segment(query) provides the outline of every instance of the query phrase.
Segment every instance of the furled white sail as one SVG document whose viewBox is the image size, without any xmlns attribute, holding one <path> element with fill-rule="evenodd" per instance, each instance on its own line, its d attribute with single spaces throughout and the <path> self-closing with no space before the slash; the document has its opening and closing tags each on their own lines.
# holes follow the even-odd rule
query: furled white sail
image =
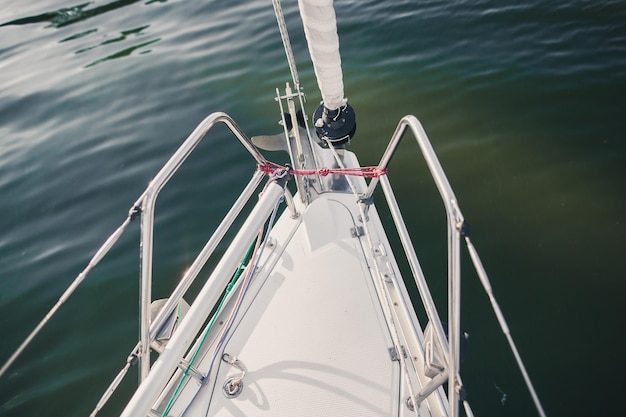
<svg viewBox="0 0 626 417">
<path fill-rule="evenodd" d="M 340 54 L 339 49 L 339 40 L 337 32 L 336 18 L 332 0 L 298 0 L 299 6 L 310 54 L 325 107 L 330 110 L 336 110 L 345 104 Z"/>
</svg>

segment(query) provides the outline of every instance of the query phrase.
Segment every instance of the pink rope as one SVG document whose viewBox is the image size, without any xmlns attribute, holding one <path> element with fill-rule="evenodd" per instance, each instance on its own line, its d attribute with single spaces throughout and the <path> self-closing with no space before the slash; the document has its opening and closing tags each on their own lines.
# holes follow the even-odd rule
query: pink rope
<svg viewBox="0 0 626 417">
<path fill-rule="evenodd" d="M 319 175 L 324 177 L 330 174 L 340 175 L 357 176 L 368 178 L 377 178 L 388 173 L 386 169 L 380 169 L 376 166 L 370 167 L 346 168 L 324 168 L 305 170 L 307 169 L 295 169 L 288 166 L 284 166 L 268 161 L 263 165 L 259 165 L 258 169 L 268 175 L 273 174 L 278 171 L 286 171 L 290 174 L 296 176 Z"/>
</svg>

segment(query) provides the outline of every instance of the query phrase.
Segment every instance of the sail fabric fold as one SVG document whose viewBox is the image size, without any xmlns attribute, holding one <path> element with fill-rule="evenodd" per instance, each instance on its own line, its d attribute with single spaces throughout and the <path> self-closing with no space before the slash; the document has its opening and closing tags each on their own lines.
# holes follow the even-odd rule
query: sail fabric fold
<svg viewBox="0 0 626 417">
<path fill-rule="evenodd" d="M 333 5 L 333 0 L 298 0 L 300 12 L 309 49 L 319 87 L 325 107 L 330 110 L 335 110 L 346 104 L 342 77 L 341 60 L 339 50 L 339 40 L 337 32 L 336 16 Z"/>
</svg>

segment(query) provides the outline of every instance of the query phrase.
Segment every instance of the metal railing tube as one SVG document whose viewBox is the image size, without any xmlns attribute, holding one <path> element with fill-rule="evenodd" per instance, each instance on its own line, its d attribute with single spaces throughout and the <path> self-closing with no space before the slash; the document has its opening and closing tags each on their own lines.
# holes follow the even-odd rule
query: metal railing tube
<svg viewBox="0 0 626 417">
<path fill-rule="evenodd" d="M 388 178 L 385 176 L 380 176 L 380 183 L 393 219 L 412 273 L 428 318 L 433 328 L 442 347 L 446 368 L 448 363 L 448 342 L 438 313 L 416 253 L 411 241 L 410 237 Z"/>
<path fill-rule="evenodd" d="M 142 382 L 122 413 L 121 417 L 128 417 L 145 416 L 148 412 L 193 340 L 200 329 L 247 250 L 250 243 L 268 218 L 284 192 L 283 187 L 275 182 L 271 182 L 233 240 L 231 244 L 216 267 L 172 337 L 155 363 L 146 379 Z"/>
<path fill-rule="evenodd" d="M 141 249 L 140 334 L 140 369 L 139 376 L 141 382 L 146 377 L 150 366 L 149 354 L 150 338 L 149 332 L 150 324 L 151 286 L 152 276 L 152 262 L 154 210 L 156 199 L 160 191 L 187 158 L 210 129 L 220 122 L 225 124 L 254 158 L 259 165 L 264 165 L 266 161 L 243 132 L 227 114 L 220 112 L 215 112 L 206 117 L 192 132 L 156 175 L 142 195 Z"/>
<path fill-rule="evenodd" d="M 160 170 L 150 183 L 149 188 L 153 189 L 156 196 L 162 188 L 195 148 L 200 141 L 213 126 L 220 122 L 225 124 L 254 158 L 258 164 L 263 165 L 267 162 L 263 156 L 258 151 L 232 118 L 225 113 L 221 112 L 215 112 L 206 117 L 192 132 L 178 149 Z"/>
<path fill-rule="evenodd" d="M 448 323 L 449 370 L 451 377 L 449 381 L 449 404 L 450 416 L 455 417 L 459 416 L 459 398 L 461 383 L 458 376 L 460 369 L 460 305 L 461 301 L 460 280 L 460 234 L 456 226 L 452 213 L 447 211 L 448 226 Z"/>
<path fill-rule="evenodd" d="M 436 376 L 425 386 L 417 393 L 413 399 L 414 405 L 416 409 L 419 408 L 419 404 L 423 401 L 440 386 L 448 380 L 448 376 L 447 371 L 443 373 Z"/>
<path fill-rule="evenodd" d="M 378 165 L 378 170 L 381 171 L 387 168 L 388 164 L 402 139 L 407 127 L 410 127 L 422 152 L 424 158 L 439 191 L 444 201 L 446 208 L 453 212 L 455 208 L 451 205 L 451 201 L 456 200 L 452 189 L 423 128 L 418 119 L 412 115 L 407 115 L 401 119 Z M 365 199 L 371 198 L 377 182 L 375 177 L 370 183 L 366 193 Z"/>
<path fill-rule="evenodd" d="M 423 128 L 415 116 L 408 115 L 401 119 L 377 168 L 381 172 L 385 169 L 396 150 L 407 128 L 410 127 L 417 141 L 446 208 L 448 239 L 448 312 L 449 326 L 448 357 L 448 374 L 452 376 L 449 386 L 449 414 L 454 417 L 458 416 L 459 410 L 458 400 L 462 383 L 459 372 L 460 354 L 460 308 L 461 302 L 460 273 L 460 255 L 461 237 L 465 239 L 469 253 L 482 284 L 490 299 L 494 312 L 511 348 L 539 414 L 545 417 L 545 413 L 515 345 L 506 322 L 492 291 L 488 278 L 478 255 L 469 238 L 463 231 L 464 219 L 452 189 Z M 380 181 L 401 239 L 428 316 L 432 324 L 431 309 L 432 301 L 408 234 L 386 176 L 372 179 L 365 194 L 361 197 L 361 201 L 370 201 L 378 181 Z M 434 322 L 440 325 L 434 327 L 442 346 L 446 346 L 439 320 Z M 468 416 L 473 415 L 468 403 L 463 399 L 463 405 Z"/>
<path fill-rule="evenodd" d="M 170 315 L 176 308 L 182 298 L 204 266 L 211 255 L 254 192 L 265 174 L 257 170 L 246 187 L 226 215 L 184 275 L 160 311 L 155 318 L 150 328 L 150 343 L 154 340 L 159 331 Z"/>
<path fill-rule="evenodd" d="M 449 343 L 448 371 L 450 376 L 448 395 L 451 417 L 458 417 L 458 392 L 461 382 L 458 374 L 460 343 L 460 227 L 463 221 L 463 217 L 456 203 L 456 198 L 443 169 L 421 124 L 415 116 L 407 115 L 401 119 L 377 167 L 379 172 L 385 170 L 403 137 L 408 126 L 413 132 L 432 177 L 442 198 L 446 211 L 448 227 L 448 281 L 449 295 L 448 299 Z M 379 179 L 374 178 L 370 183 L 366 192 L 362 199 L 367 201 L 371 198 Z"/>
<path fill-rule="evenodd" d="M 185 274 L 150 325 L 149 338 L 150 343 L 155 340 L 157 334 L 170 315 L 175 309 L 184 295 L 196 278 L 204 265 L 231 226 L 234 220 L 240 213 L 244 206 L 249 200 L 258 185 L 265 174 L 257 170 L 250 181 L 214 232 Z M 130 367 L 133 355 L 139 357 L 142 343 L 138 342 L 131 352 L 127 363 L 114 379 L 111 383 L 90 415 L 90 417 L 95 416 L 108 400 L 114 391 L 115 391 Z M 137 201 L 136 206 L 140 205 L 142 201 Z"/>
<path fill-rule="evenodd" d="M 153 189 L 150 186 L 146 191 L 142 204 L 141 227 L 140 252 L 140 266 L 141 270 L 140 277 L 140 348 L 138 357 L 139 361 L 139 382 L 143 381 L 147 376 L 150 368 L 150 340 L 149 336 L 150 322 L 151 291 L 152 281 L 153 230 L 154 211 L 156 196 Z"/>
</svg>

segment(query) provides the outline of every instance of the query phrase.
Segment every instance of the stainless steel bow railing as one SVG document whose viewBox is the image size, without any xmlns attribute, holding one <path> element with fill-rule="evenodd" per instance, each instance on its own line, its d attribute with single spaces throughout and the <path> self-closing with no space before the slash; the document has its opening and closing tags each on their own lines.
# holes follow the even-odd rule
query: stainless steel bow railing
<svg viewBox="0 0 626 417">
<path fill-rule="evenodd" d="M 267 162 L 231 117 L 224 113 L 216 112 L 206 117 L 194 130 L 153 179 L 138 201 L 141 208 L 141 298 L 140 332 L 141 336 L 140 345 L 140 379 L 144 380 L 150 369 L 149 353 L 151 338 L 150 312 L 151 296 L 153 245 L 154 211 L 156 199 L 160 191 L 205 136 L 208 131 L 218 123 L 224 123 L 254 158 L 259 165 L 263 165 Z M 198 258 L 187 273 L 159 314 L 155 319 L 153 329 L 158 330 L 175 308 L 185 292 L 189 287 L 231 223 L 224 224 L 226 219 L 222 222 L 225 230 L 220 227 L 209 241 Z M 231 216 L 234 219 L 250 196 L 263 175 L 257 172 L 244 192 L 248 194 L 242 202 L 243 193 L 236 205 L 239 209 Z"/>
<path fill-rule="evenodd" d="M 488 278 L 479 256 L 468 235 L 468 229 L 452 188 L 431 144 L 419 120 L 415 116 L 409 115 L 401 119 L 377 167 L 378 171 L 386 170 L 391 159 L 407 130 L 413 133 L 445 206 L 447 220 L 448 242 L 448 336 L 444 331 L 426 280 L 423 273 L 389 181 L 386 175 L 372 179 L 366 192 L 362 197 L 363 202 L 370 201 L 379 180 L 386 199 L 428 318 L 442 347 L 446 369 L 440 377 L 436 377 L 415 396 L 414 402 L 418 403 L 439 386 L 448 380 L 449 415 L 455 417 L 459 414 L 459 401 L 462 401 L 467 415 L 473 415 L 468 403 L 462 398 L 462 382 L 460 376 L 460 344 L 461 338 L 460 321 L 461 287 L 460 244 L 462 237 L 466 242 L 471 259 L 481 282 L 489 298 L 501 328 L 507 339 L 540 416 L 545 417 L 545 413 L 513 340 L 503 315 L 495 298 Z"/>
<path fill-rule="evenodd" d="M 152 276 L 154 213 L 156 199 L 163 188 L 210 130 L 218 123 L 223 123 L 254 158 L 259 166 L 267 165 L 266 160 L 230 116 L 221 112 L 215 112 L 206 117 L 194 130 L 161 169 L 132 206 L 127 217 L 124 221 L 95 253 L 87 265 L 64 292 L 52 308 L 27 337 L 0 369 L 0 377 L 4 374 L 38 333 L 85 279 L 87 275 L 104 257 L 119 239 L 132 220 L 141 215 L 141 277 L 140 340 L 130 354 L 126 365 L 116 377 L 105 392 L 92 414 L 95 415 L 108 399 L 130 367 L 137 359 L 140 363 L 140 379 L 143 380 L 149 372 L 150 364 L 149 351 L 151 342 L 155 339 L 159 331 L 198 275 L 200 271 L 258 186 L 265 174 L 259 170 L 255 171 L 250 181 L 205 245 L 153 321 L 150 316 Z"/>
</svg>

